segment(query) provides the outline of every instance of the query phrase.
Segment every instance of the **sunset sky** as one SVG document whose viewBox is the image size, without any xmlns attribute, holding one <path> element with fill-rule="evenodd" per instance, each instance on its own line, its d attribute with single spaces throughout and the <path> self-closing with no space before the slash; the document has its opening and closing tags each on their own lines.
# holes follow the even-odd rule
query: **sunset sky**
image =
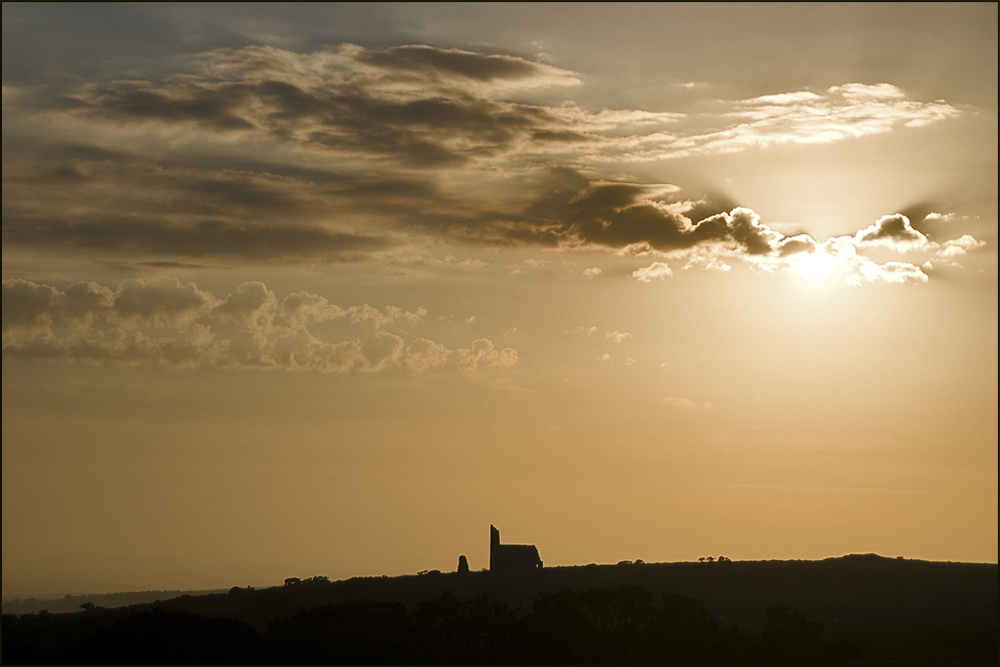
<svg viewBox="0 0 1000 667">
<path fill-rule="evenodd" d="M 490 523 L 510 542 L 537 544 L 545 566 L 644 561 L 806 559 L 865 553 L 945 561 L 997 562 L 997 4 L 166 4 L 3 4 L 3 595 L 278 585 L 285 577 L 387 575 L 455 569 L 462 553 L 473 570 L 487 567 Z"/>
</svg>

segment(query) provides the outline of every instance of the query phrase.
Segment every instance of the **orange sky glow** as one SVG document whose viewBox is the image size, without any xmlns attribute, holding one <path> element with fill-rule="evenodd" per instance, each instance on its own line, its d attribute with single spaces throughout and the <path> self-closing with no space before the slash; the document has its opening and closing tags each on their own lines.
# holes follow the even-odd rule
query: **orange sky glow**
<svg viewBox="0 0 1000 667">
<path fill-rule="evenodd" d="M 455 569 L 462 553 L 473 570 L 487 567 L 490 523 L 510 542 L 536 544 L 546 566 L 727 557 L 737 560 L 816 559 L 856 552 L 952 561 L 997 562 L 997 6 L 993 3 L 784 4 L 455 4 L 47 5 L 3 4 L 3 596 L 277 585 L 286 577 L 388 575 Z"/>
</svg>

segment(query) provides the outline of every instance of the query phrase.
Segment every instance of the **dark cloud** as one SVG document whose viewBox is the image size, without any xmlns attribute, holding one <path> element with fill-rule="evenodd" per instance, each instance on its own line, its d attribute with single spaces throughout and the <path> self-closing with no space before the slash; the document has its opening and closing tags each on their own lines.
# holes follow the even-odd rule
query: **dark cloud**
<svg viewBox="0 0 1000 667">
<path fill-rule="evenodd" d="M 160 214 L 214 216 L 234 221 L 269 217 L 287 220 L 329 220 L 332 212 L 399 213 L 443 198 L 432 179 L 390 173 L 351 174 L 241 156 L 189 156 L 167 155 L 153 159 L 136 153 L 108 151 L 90 145 L 41 143 L 27 146 L 13 142 L 5 156 L 4 183 L 4 208 L 10 212 L 22 199 L 37 205 L 61 201 L 58 212 L 89 206 L 106 214 L 126 211 L 131 215 L 145 211 Z"/>
<path fill-rule="evenodd" d="M 361 198 L 369 198 L 381 201 L 388 199 L 409 199 L 427 201 L 439 199 L 441 196 L 436 187 L 429 182 L 390 177 L 383 179 L 357 178 L 335 191 L 339 194 L 349 195 L 352 199 Z"/>
<path fill-rule="evenodd" d="M 940 205 L 929 202 L 921 202 L 902 209 L 900 213 L 908 219 L 913 229 L 922 234 L 931 241 L 941 243 L 945 245 L 962 235 L 964 225 L 956 224 L 963 218 L 952 213 L 941 213 L 942 209 Z"/>
<path fill-rule="evenodd" d="M 231 161 L 228 169 L 206 169 L 198 166 L 161 164 L 149 158 L 121 153 L 110 159 L 91 159 L 85 156 L 91 152 L 86 146 L 77 152 L 66 145 L 47 152 L 43 145 L 38 152 L 23 148 L 5 155 L 4 175 L 5 191 L 4 204 L 8 211 L 12 202 L 26 201 L 36 205 L 61 200 L 63 214 L 67 208 L 76 211 L 89 207 L 107 214 L 122 205 L 132 214 L 143 210 L 159 213 L 214 215 L 238 214 L 240 218 L 265 214 L 300 215 L 315 205 L 310 201 L 319 190 L 310 181 L 233 168 L 240 166 L 238 161 Z"/>
<path fill-rule="evenodd" d="M 398 100 L 379 95 L 374 91 L 350 85 L 308 92 L 285 82 L 267 81 L 236 84 L 196 83 L 170 84 L 155 90 L 147 82 L 122 82 L 115 87 L 91 88 L 79 94 L 85 111 L 117 121 L 157 121 L 168 124 L 193 123 L 216 131 L 259 130 L 281 139 L 310 143 L 344 151 L 392 157 L 414 166 L 438 166 L 463 163 L 475 156 L 486 156 L 511 149 L 515 143 L 549 131 L 550 137 L 568 142 L 570 134 L 556 134 L 548 128 L 566 125 L 544 109 L 480 98 L 433 96 L 422 99 Z"/>
<path fill-rule="evenodd" d="M 898 126 L 921 126 L 955 116 L 960 111 L 942 102 L 922 103 L 911 100 L 899 89 L 888 84 L 835 86 L 822 93 L 797 91 L 723 103 L 729 109 L 705 116 L 707 133 L 678 130 L 686 114 L 632 110 L 587 111 L 573 104 L 549 105 L 525 103 L 524 90 L 581 83 L 571 72 L 523 58 L 414 45 L 372 50 L 346 44 L 334 48 L 302 54 L 264 46 L 216 49 L 186 59 L 194 70 L 153 80 L 123 80 L 86 84 L 56 107 L 71 115 L 97 117 L 123 124 L 152 122 L 174 127 L 195 127 L 228 137 L 235 131 L 360 158 L 426 168 L 481 166 L 501 158 L 523 166 L 525 162 L 545 163 L 564 157 L 580 162 L 661 159 L 703 153 L 725 153 L 788 143 L 825 142 L 887 132 Z M 26 100 L 34 94 L 17 91 Z"/>
<path fill-rule="evenodd" d="M 725 244 L 735 246 L 752 255 L 767 255 L 774 251 L 782 236 L 759 222 L 758 216 L 748 209 L 739 208 L 702 217 L 719 206 L 719 198 L 715 197 L 696 202 L 679 201 L 674 186 L 587 180 L 577 173 L 564 169 L 553 175 L 554 185 L 548 188 L 519 215 L 495 215 L 476 221 L 434 221 L 453 234 L 498 243 L 577 247 L 598 246 L 616 250 L 639 244 L 660 251 L 682 250 L 702 245 Z M 689 213 L 701 218 L 693 223 Z"/>
<path fill-rule="evenodd" d="M 584 143 L 597 140 L 594 135 L 568 130 L 553 130 L 540 129 L 532 131 L 531 139 L 535 141 L 551 142 L 556 143 Z"/>
<path fill-rule="evenodd" d="M 151 267 L 149 256 L 277 261 L 359 261 L 404 245 L 404 237 L 387 231 L 392 226 L 480 243 L 558 248 L 598 247 L 625 253 L 726 249 L 749 256 L 782 258 L 816 251 L 820 244 L 806 235 L 787 237 L 762 224 L 755 214 L 716 192 L 691 200 L 675 186 L 591 179 L 570 167 L 555 167 L 527 183 L 536 193 L 521 209 L 497 210 L 482 198 L 478 204 L 456 189 L 445 195 L 432 177 L 411 178 L 395 172 L 355 175 L 308 169 L 294 176 L 233 169 L 210 170 L 181 166 L 164 167 L 149 159 L 123 155 L 117 160 L 88 160 L 75 157 L 75 148 L 64 145 L 23 166 L 14 160 L 5 172 L 3 242 L 15 246 L 111 253 L 137 258 L 115 260 L 122 265 Z M 899 250 L 930 248 L 928 240 L 900 214 L 884 217 L 849 240 L 856 245 L 876 244 Z M 384 232 L 351 232 L 349 222 L 377 220 Z M 91 153 L 88 147 L 79 148 L 82 156 Z"/>
<path fill-rule="evenodd" d="M 936 205 L 929 201 L 920 201 L 909 205 L 899 210 L 899 214 L 905 216 L 910 222 L 913 228 L 929 236 L 927 227 L 933 227 L 933 221 L 926 220 L 928 215 L 939 209 Z"/>
<path fill-rule="evenodd" d="M 394 71 L 408 71 L 439 75 L 455 75 L 479 81 L 508 80 L 516 80 L 545 75 L 555 69 L 514 57 L 499 55 L 485 55 L 454 49 L 440 49 L 424 45 L 408 45 L 385 49 L 380 51 L 360 51 L 356 57 L 359 62 Z"/>
<path fill-rule="evenodd" d="M 91 153 L 90 148 L 66 146 L 42 147 L 38 157 L 23 149 L 5 154 L 2 238 L 5 244 L 67 250 L 114 252 L 122 256 L 107 260 L 134 264 L 138 259 L 128 254 L 198 258 L 351 260 L 400 245 L 400 241 L 386 234 L 354 232 L 342 221 L 353 215 L 397 216 L 439 197 L 429 182 L 392 176 L 364 175 L 352 177 L 312 169 L 293 177 L 236 169 L 211 170 L 189 166 L 164 166 L 141 156 L 119 154 L 115 160 L 80 158 Z"/>
<path fill-rule="evenodd" d="M 716 192 L 708 192 L 691 206 L 683 215 L 694 222 L 699 222 L 703 220 L 720 214 L 729 212 L 741 205 L 737 201 L 722 193 Z"/>
<path fill-rule="evenodd" d="M 855 239 L 856 243 L 882 245 L 899 250 L 921 248 L 929 244 L 926 236 L 912 227 L 908 218 L 904 215 L 898 214 L 883 216 L 875 224 L 857 232 Z"/>
<path fill-rule="evenodd" d="M 785 257 L 797 254 L 814 252 L 817 248 L 817 243 L 812 237 L 806 234 L 801 234 L 789 237 L 786 237 L 778 242 L 776 248 L 778 256 Z"/>
<path fill-rule="evenodd" d="M 77 220 L 70 221 L 56 218 L 20 218 L 4 220 L 3 242 L 25 246 L 101 251 L 134 254 L 229 258 L 249 260 L 278 260 L 302 258 L 348 260 L 398 245 L 388 237 L 329 231 L 318 228 L 292 225 L 268 226 L 261 224 L 240 224 L 219 220 L 204 220 L 190 226 L 179 226 L 163 220 L 127 218 Z"/>
<path fill-rule="evenodd" d="M 266 214 L 272 215 L 301 209 L 302 203 L 293 193 L 269 186 L 258 178 L 248 177 L 244 178 L 194 178 L 180 185 L 189 196 L 185 200 L 191 202 L 204 202 L 209 205 L 192 206 L 190 211 L 198 214 L 231 212 L 236 208 L 252 211 L 257 215 Z"/>
<path fill-rule="evenodd" d="M 309 141 L 344 150 L 395 157 L 410 165 L 428 167 L 463 164 L 475 157 L 486 157 L 511 150 L 519 142 L 526 141 L 540 128 L 564 125 L 544 109 L 478 98 L 433 96 L 414 100 L 396 100 L 377 97 L 366 91 L 349 91 L 323 99 L 324 111 L 311 117 L 316 126 L 308 135 Z"/>
<path fill-rule="evenodd" d="M 2 328 L 5 333 L 10 328 L 32 328 L 49 324 L 52 320 L 52 313 L 57 307 L 62 296 L 60 292 L 52 287 L 18 279 L 3 282 L 2 315 Z"/>
<path fill-rule="evenodd" d="M 719 246 L 750 256 L 785 256 L 810 250 L 806 240 L 791 241 L 760 222 L 755 213 L 718 194 L 686 199 L 672 186 L 599 179 L 598 163 L 654 159 L 890 131 L 897 124 L 922 124 L 950 115 L 950 107 L 916 104 L 894 86 L 851 84 L 826 91 L 783 93 L 730 103 L 730 111 L 715 114 L 710 133 L 696 136 L 672 130 L 682 114 L 605 110 L 589 112 L 571 104 L 544 106 L 515 101 L 510 91 L 578 82 L 570 72 L 520 58 L 414 45 L 372 50 L 345 44 L 338 48 L 302 54 L 269 47 L 220 49 L 191 57 L 195 70 L 154 81 L 119 81 L 81 86 L 74 95 L 75 106 L 54 114 L 58 119 L 100 117 L 118 124 L 155 123 L 171 127 L 168 149 L 151 148 L 156 157 L 122 157 L 80 147 L 77 154 L 36 156 L 33 168 L 12 167 L 5 153 L 3 241 L 12 244 L 178 257 L 232 257 L 250 260 L 351 259 L 399 245 L 390 235 L 351 231 L 356 224 L 385 228 L 400 225 L 438 235 L 490 244 L 664 252 Z M 857 243 L 878 243 L 899 249 L 927 239 L 908 223 L 885 219 L 856 236 Z M 342 164 L 344 173 L 294 168 L 243 155 L 245 143 L 231 140 L 233 131 L 253 134 L 276 163 Z M 128 134 L 124 145 L 155 143 L 156 133 Z M 188 150 L 200 138 L 209 145 L 204 151 Z"/>
<path fill-rule="evenodd" d="M 204 89 L 196 85 L 174 86 L 169 89 L 155 89 L 152 84 L 145 82 L 123 82 L 113 87 L 88 86 L 75 99 L 82 107 L 114 120 L 157 120 L 167 123 L 194 122 L 207 128 L 219 131 L 244 130 L 255 128 L 255 124 L 237 114 L 239 105 L 247 99 L 248 90 L 242 86 L 218 86 L 211 89 Z"/>
<path fill-rule="evenodd" d="M 470 82 L 490 85 L 502 81 L 533 85 L 539 82 L 565 82 L 568 72 L 510 56 L 493 56 L 421 46 L 404 46 L 374 52 L 354 47 L 319 54 L 321 75 L 304 75 L 303 67 L 313 65 L 310 58 L 266 48 L 224 50 L 202 55 L 206 62 L 203 74 L 171 77 L 157 83 L 146 81 L 119 81 L 112 84 L 83 86 L 63 107 L 69 113 L 86 113 L 121 122 L 155 121 L 166 124 L 192 124 L 218 132 L 252 130 L 290 141 L 302 142 L 368 155 L 396 158 L 406 164 L 429 167 L 463 164 L 471 158 L 511 150 L 517 143 L 535 138 L 563 142 L 586 139 L 585 134 L 570 130 L 568 121 L 547 108 L 496 100 L 491 89 L 469 89 Z M 397 77 L 400 72 L 408 75 L 404 84 Z"/>
<path fill-rule="evenodd" d="M 208 269 L 210 265 L 187 262 L 169 261 L 150 261 L 140 262 L 118 261 L 103 260 L 97 263 L 110 268 L 128 272 L 138 272 L 172 270 L 188 270 L 192 269 L 201 270 Z"/>
</svg>

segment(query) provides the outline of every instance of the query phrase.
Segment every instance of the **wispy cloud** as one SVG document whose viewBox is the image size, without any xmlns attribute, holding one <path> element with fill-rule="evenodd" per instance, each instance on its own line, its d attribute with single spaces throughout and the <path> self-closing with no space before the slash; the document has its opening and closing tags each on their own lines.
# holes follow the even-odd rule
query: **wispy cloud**
<svg viewBox="0 0 1000 667">
<path fill-rule="evenodd" d="M 261 135 L 326 151 L 395 159 L 410 166 L 429 167 L 466 164 L 475 159 L 501 154 L 531 142 L 588 142 L 587 131 L 615 126 L 628 119 L 606 114 L 588 114 L 502 100 L 510 91 L 579 83 L 570 72 L 524 59 L 415 45 L 372 51 L 351 44 L 332 50 L 300 55 L 271 47 L 214 50 L 194 57 L 195 71 L 158 81 L 121 81 L 83 86 L 64 106 L 68 113 L 122 123 L 193 127 L 212 133 Z"/>
<path fill-rule="evenodd" d="M 709 411 L 714 410 L 714 405 L 708 402 L 697 402 L 688 398 L 673 396 L 666 396 L 663 400 L 663 405 L 672 408 L 685 411 Z"/>
<path fill-rule="evenodd" d="M 824 91 L 800 91 L 768 95 L 729 103 L 731 110 L 720 114 L 720 118 L 731 118 L 735 123 L 706 134 L 686 138 L 692 152 L 732 152 L 749 148 L 791 143 L 827 143 L 889 132 L 900 127 L 914 128 L 960 115 L 960 110 L 943 101 L 923 102 L 912 100 L 898 87 L 885 83 L 873 84 L 852 83 L 831 87 Z"/>
<path fill-rule="evenodd" d="M 948 492 L 913 489 L 877 487 L 860 487 L 784 484 L 742 483 L 712 483 L 702 485 L 711 488 L 734 488 L 798 492 L 843 493 L 903 495 L 925 495 L 948 496 L 955 494 Z"/>
<path fill-rule="evenodd" d="M 73 116 L 109 120 L 119 124 L 151 124 L 192 127 L 208 133 L 258 135 L 330 152 L 391 159 L 415 167 L 465 166 L 501 156 L 547 160 L 560 156 L 571 163 L 578 159 L 616 162 L 659 159 L 744 150 L 779 144 L 831 142 L 892 131 L 899 127 L 917 127 L 959 115 L 959 110 L 943 101 L 923 102 L 911 99 L 901 89 L 886 83 L 849 83 L 818 91 L 781 92 L 743 100 L 718 100 L 697 114 L 627 109 L 586 110 L 570 101 L 556 106 L 515 101 L 513 94 L 543 88 L 579 86 L 582 82 L 573 72 L 522 58 L 419 45 L 373 49 L 347 44 L 313 53 L 296 53 L 266 46 L 216 50 L 188 57 L 188 70 L 157 81 L 126 80 L 88 83 L 60 101 L 60 110 Z M 11 89 L 12 100 L 21 92 Z"/>
</svg>

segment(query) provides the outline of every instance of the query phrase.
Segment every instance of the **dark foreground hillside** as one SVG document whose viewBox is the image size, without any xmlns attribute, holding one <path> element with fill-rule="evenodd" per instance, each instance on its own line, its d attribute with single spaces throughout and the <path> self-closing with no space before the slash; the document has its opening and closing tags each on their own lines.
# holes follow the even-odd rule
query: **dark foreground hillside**
<svg viewBox="0 0 1000 667">
<path fill-rule="evenodd" d="M 814 561 L 680 563 L 548 568 L 517 578 L 501 578 L 488 572 L 437 573 L 391 578 L 358 578 L 333 583 L 320 576 L 263 590 L 234 588 L 226 594 L 181 597 L 157 603 L 112 609 L 94 607 L 72 614 L 3 615 L 3 662 L 120 664 L 131 663 L 491 663 L 851 664 L 868 663 L 951 664 L 997 664 L 998 635 L 998 569 L 996 565 L 914 561 L 866 555 Z"/>
</svg>

